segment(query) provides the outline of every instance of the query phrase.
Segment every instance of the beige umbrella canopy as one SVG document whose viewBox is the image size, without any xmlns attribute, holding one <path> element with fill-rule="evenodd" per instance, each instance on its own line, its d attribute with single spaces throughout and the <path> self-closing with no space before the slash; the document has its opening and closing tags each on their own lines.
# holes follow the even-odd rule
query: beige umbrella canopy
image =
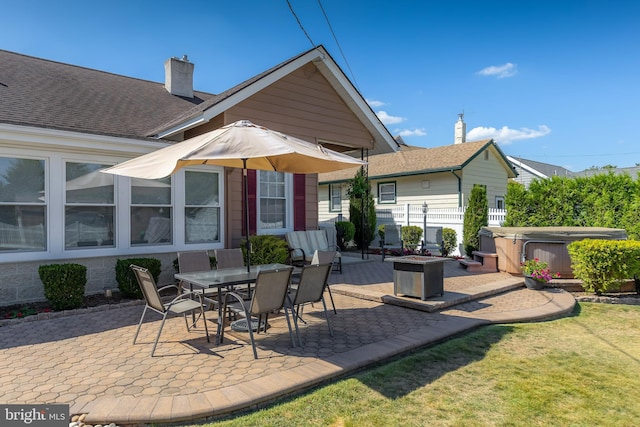
<svg viewBox="0 0 640 427">
<path fill-rule="evenodd" d="M 248 192 L 246 173 L 247 169 L 264 170 L 303 174 L 328 172 L 367 164 L 355 158 L 291 136 L 242 120 L 150 153 L 141 156 L 103 170 L 102 172 L 139 178 L 154 179 L 165 177 L 186 166 L 207 164 L 227 167 L 242 168 L 244 175 L 244 205 L 247 206 Z M 245 207 L 245 225 L 247 245 L 249 241 L 248 228 L 248 211 Z"/>
<path fill-rule="evenodd" d="M 355 158 L 291 136 L 256 125 L 248 121 L 244 120 L 233 123 L 173 145 L 130 160 L 104 170 L 102 172 L 141 178 L 154 179 L 167 176 L 185 166 L 206 164 L 246 169 L 265 170 L 293 173 L 321 173 L 353 167 L 367 163 Z"/>
</svg>

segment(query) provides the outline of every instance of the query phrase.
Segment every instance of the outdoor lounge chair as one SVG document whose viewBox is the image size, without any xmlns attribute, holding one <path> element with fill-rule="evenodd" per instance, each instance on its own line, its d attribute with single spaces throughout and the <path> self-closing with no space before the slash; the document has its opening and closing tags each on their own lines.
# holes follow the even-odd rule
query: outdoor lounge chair
<svg viewBox="0 0 640 427">
<path fill-rule="evenodd" d="M 331 263 L 324 264 L 308 265 L 303 267 L 299 282 L 296 290 L 289 295 L 289 303 L 293 313 L 297 339 L 301 347 L 302 343 L 300 336 L 298 322 L 301 310 L 303 305 L 309 303 L 322 302 L 324 313 L 331 336 L 333 336 L 333 330 L 329 318 L 326 305 L 323 294 L 326 287 L 331 270 Z"/>
<path fill-rule="evenodd" d="M 161 298 L 160 293 L 166 289 L 173 288 L 179 291 L 178 285 L 169 285 L 158 289 L 154 279 L 149 270 L 132 264 L 130 267 L 134 273 L 144 296 L 146 304 L 133 339 L 133 344 L 135 345 L 145 315 L 148 309 L 161 315 L 162 319 L 151 353 L 152 358 L 153 357 L 164 325 L 167 317 L 170 314 L 182 315 L 184 317 L 188 333 L 191 330 L 187 319 L 187 315 L 199 311 L 205 327 L 205 333 L 207 338 L 207 342 L 210 342 L 203 303 L 203 297 L 201 292 L 184 292 L 180 294 L 168 303 L 164 303 Z M 195 316 L 192 325 L 194 327 L 197 320 Z"/>
<path fill-rule="evenodd" d="M 254 287 L 251 301 L 245 301 L 241 296 L 234 292 L 228 292 L 223 298 L 223 315 L 235 313 L 245 317 L 247 327 L 255 359 L 258 358 L 254 337 L 254 328 L 258 334 L 261 329 L 266 333 L 269 314 L 280 310 L 284 310 L 292 345 L 295 346 L 291 325 L 288 313 L 288 309 L 285 305 L 291 278 L 292 268 L 262 271 L 258 273 Z M 224 327 L 220 332 L 220 344 L 224 339 Z"/>
<path fill-rule="evenodd" d="M 383 262 L 387 250 L 399 249 L 401 256 L 404 249 L 404 243 L 402 239 L 402 226 L 398 225 L 384 225 L 384 238 L 380 241 L 381 253 Z"/>
</svg>

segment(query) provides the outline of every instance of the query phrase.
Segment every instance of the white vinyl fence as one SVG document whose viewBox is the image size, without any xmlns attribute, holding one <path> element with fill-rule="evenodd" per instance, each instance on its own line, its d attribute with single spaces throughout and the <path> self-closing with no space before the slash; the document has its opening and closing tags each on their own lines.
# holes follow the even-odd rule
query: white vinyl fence
<svg viewBox="0 0 640 427">
<path fill-rule="evenodd" d="M 421 204 L 406 204 L 404 205 L 387 208 L 378 206 L 376 210 L 377 225 L 395 224 L 404 226 L 409 225 L 417 226 L 423 229 L 424 223 L 424 217 Z M 464 212 L 466 208 L 446 208 L 442 209 L 428 209 L 426 217 L 426 226 L 439 226 L 455 230 L 457 238 L 457 248 L 451 255 L 459 255 L 463 254 L 462 245 Z M 505 219 L 506 211 L 502 209 L 489 209 L 488 216 L 488 226 L 501 226 Z M 376 235 L 376 239 L 371 243 L 370 247 L 378 247 L 379 243 Z M 326 222 L 335 222 L 339 218 L 335 218 Z M 347 217 L 342 220 L 348 220 Z"/>
</svg>

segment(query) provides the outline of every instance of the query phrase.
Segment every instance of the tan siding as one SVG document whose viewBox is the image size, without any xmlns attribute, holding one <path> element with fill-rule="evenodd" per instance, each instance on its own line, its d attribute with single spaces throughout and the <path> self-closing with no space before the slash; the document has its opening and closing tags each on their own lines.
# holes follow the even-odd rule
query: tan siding
<svg viewBox="0 0 640 427">
<path fill-rule="evenodd" d="M 306 225 L 306 229 L 317 229 L 318 225 L 318 182 L 316 174 L 306 175 L 305 184 L 306 189 L 305 202 L 306 207 L 305 212 L 306 216 L 305 221 Z"/>
</svg>

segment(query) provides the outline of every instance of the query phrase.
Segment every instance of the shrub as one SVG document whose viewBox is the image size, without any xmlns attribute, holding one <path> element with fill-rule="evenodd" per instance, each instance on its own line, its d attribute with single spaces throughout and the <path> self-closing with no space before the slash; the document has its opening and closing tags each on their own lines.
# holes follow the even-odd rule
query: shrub
<svg viewBox="0 0 640 427">
<path fill-rule="evenodd" d="M 640 242 L 636 241 L 604 240 L 587 239 L 585 240 L 572 242 L 567 247 L 571 259 L 574 276 L 582 281 L 585 291 L 600 294 L 612 288 L 622 280 L 640 277 Z"/>
<path fill-rule="evenodd" d="M 355 235 L 355 225 L 348 221 L 340 221 L 335 223 L 337 239 L 337 243 L 341 250 L 345 250 L 345 244 L 353 239 Z"/>
<path fill-rule="evenodd" d="M 160 260 L 153 258 L 129 258 L 127 259 L 118 259 L 115 266 L 116 274 L 116 280 L 118 284 L 118 287 L 123 297 L 129 298 L 142 299 L 143 295 L 137 282 L 135 275 L 130 269 L 130 265 L 136 265 L 148 269 L 156 282 L 157 282 L 161 271 L 161 264 Z"/>
<path fill-rule="evenodd" d="M 443 256 L 447 256 L 453 252 L 456 248 L 457 244 L 457 234 L 455 230 L 450 228 L 443 228 L 443 243 L 444 241 L 443 250 Z"/>
<path fill-rule="evenodd" d="M 250 260 L 252 264 L 262 264 L 285 263 L 289 254 L 288 250 L 288 246 L 285 240 L 272 235 L 256 235 L 249 238 L 252 250 Z M 246 263 L 246 240 L 242 240 L 241 246 Z"/>
<path fill-rule="evenodd" d="M 349 212 L 350 220 L 354 225 L 355 229 L 354 240 L 358 249 L 362 249 L 368 246 L 375 237 L 376 229 L 376 209 L 373 197 L 370 188 L 370 182 L 367 176 L 364 175 L 362 169 L 359 169 L 355 176 L 349 183 L 349 187 L 347 193 L 350 198 Z"/>
<path fill-rule="evenodd" d="M 473 251 L 479 250 L 479 238 L 478 233 L 482 227 L 488 225 L 488 206 L 486 193 L 486 189 L 482 186 L 476 185 L 472 189 L 468 204 L 464 214 L 463 231 L 463 244 L 464 250 L 467 256 L 471 256 Z"/>
<path fill-rule="evenodd" d="M 403 226 L 401 230 L 402 238 L 405 246 L 415 248 L 420 242 L 423 236 L 423 231 L 421 227 L 415 226 Z"/>
<path fill-rule="evenodd" d="M 83 305 L 86 281 L 86 267 L 79 264 L 53 264 L 39 266 L 38 271 L 40 279 L 43 283 L 45 296 L 54 310 L 64 310 L 77 308 Z"/>
</svg>

